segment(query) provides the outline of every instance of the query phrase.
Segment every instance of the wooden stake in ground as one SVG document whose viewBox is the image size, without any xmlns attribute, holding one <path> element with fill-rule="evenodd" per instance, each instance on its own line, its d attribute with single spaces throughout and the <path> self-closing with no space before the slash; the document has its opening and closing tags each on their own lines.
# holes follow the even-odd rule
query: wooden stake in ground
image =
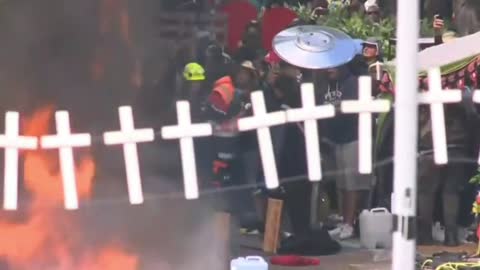
<svg viewBox="0 0 480 270">
<path fill-rule="evenodd" d="M 283 202 L 282 200 L 272 199 L 268 199 L 267 215 L 266 216 L 265 230 L 263 248 L 263 252 L 275 254 L 279 245 L 280 230 Z"/>
<path fill-rule="evenodd" d="M 229 269 L 230 265 L 230 260 L 231 256 L 230 251 L 231 247 L 230 246 L 231 225 L 230 218 L 230 214 L 225 212 L 217 212 L 214 216 L 214 227 L 215 227 L 214 231 L 217 236 L 217 243 L 221 243 L 222 247 L 219 251 L 218 256 L 220 260 L 224 261 L 226 268 L 224 269 Z"/>
</svg>

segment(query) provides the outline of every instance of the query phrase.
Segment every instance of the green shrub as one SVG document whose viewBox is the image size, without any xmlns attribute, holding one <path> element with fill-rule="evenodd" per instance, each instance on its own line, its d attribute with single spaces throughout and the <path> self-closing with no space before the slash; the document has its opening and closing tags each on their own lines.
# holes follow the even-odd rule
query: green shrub
<svg viewBox="0 0 480 270">
<path fill-rule="evenodd" d="M 472 177 L 469 181 L 470 184 L 480 185 L 480 166 L 477 170 L 477 174 Z"/>
<path fill-rule="evenodd" d="M 365 40 L 370 37 L 374 37 L 378 39 L 382 42 L 382 48 L 385 53 L 388 52 L 391 42 L 390 40 L 396 36 L 396 19 L 392 17 L 383 18 L 380 23 L 373 23 L 366 16 L 357 13 L 349 14 L 348 10 L 345 8 L 336 7 L 329 10 L 329 14 L 315 19 L 318 24 L 338 29 L 344 32 L 353 38 Z M 420 27 L 420 37 L 433 37 L 434 33 L 432 20 L 422 20 Z M 307 6 L 299 5 L 297 6 L 291 7 L 298 15 L 302 20 L 311 20 L 312 9 Z M 392 46 L 392 57 L 395 56 L 394 46 Z M 446 29 L 449 29 L 449 23 L 446 21 Z"/>
</svg>

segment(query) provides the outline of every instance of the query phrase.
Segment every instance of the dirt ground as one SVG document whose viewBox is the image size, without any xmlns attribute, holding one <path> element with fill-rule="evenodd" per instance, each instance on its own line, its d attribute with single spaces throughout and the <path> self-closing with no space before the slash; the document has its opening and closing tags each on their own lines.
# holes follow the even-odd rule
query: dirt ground
<svg viewBox="0 0 480 270">
<path fill-rule="evenodd" d="M 291 267 L 269 266 L 269 270 L 277 270 L 300 269 L 309 270 L 311 269 L 320 270 L 389 270 L 391 262 L 390 257 L 390 251 L 382 250 L 367 250 L 360 247 L 358 241 L 354 240 L 347 243 L 342 243 L 343 248 L 340 253 L 332 256 L 319 257 L 320 261 L 321 261 L 320 266 L 308 267 Z M 253 255 L 260 255 L 267 259 L 269 256 L 260 251 L 261 241 L 260 236 L 241 236 L 239 242 L 241 247 L 236 251 L 234 253 L 235 257 Z M 462 252 L 475 253 L 476 245 L 472 244 L 468 244 L 455 248 L 451 248 L 440 246 L 420 246 L 417 251 L 421 254 L 426 256 L 431 255 L 434 253 L 445 251 L 450 252 Z"/>
</svg>

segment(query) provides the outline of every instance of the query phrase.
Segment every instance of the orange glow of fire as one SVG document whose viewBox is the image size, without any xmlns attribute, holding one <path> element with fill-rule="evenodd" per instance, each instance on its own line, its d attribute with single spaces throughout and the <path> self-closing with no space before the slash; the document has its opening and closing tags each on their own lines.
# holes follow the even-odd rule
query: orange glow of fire
<svg viewBox="0 0 480 270">
<path fill-rule="evenodd" d="M 63 196 L 61 176 L 58 163 L 58 151 L 51 151 L 40 150 L 23 152 L 25 188 L 31 196 L 30 207 L 26 213 L 27 217 L 20 222 L 0 220 L 0 257 L 5 259 L 10 269 L 21 270 L 34 269 L 83 270 L 138 270 L 138 256 L 129 254 L 119 245 L 107 245 L 99 250 L 81 251 L 82 239 L 81 229 L 72 217 L 68 218 L 61 214 L 63 203 Z M 95 169 L 95 164 L 89 152 L 83 154 L 76 166 L 76 173 L 77 189 L 80 199 L 87 199 L 92 192 Z M 22 122 L 22 129 L 24 134 L 32 136 L 39 136 L 48 134 L 54 110 L 54 106 L 47 106 L 34 113 L 32 117 Z"/>
<path fill-rule="evenodd" d="M 118 29 L 117 32 L 120 38 L 124 43 L 129 53 L 132 53 L 134 45 L 131 35 L 130 26 L 130 19 L 127 7 L 127 1 L 123 0 L 101 0 L 99 16 L 100 17 L 99 34 L 102 36 L 113 33 Z M 97 81 L 103 78 L 105 74 L 106 67 L 108 60 L 104 49 L 100 46 L 96 51 L 91 68 L 92 78 Z M 130 81 L 131 85 L 138 89 L 141 85 L 142 82 L 140 61 L 136 58 L 132 56 L 132 71 L 130 77 Z"/>
</svg>

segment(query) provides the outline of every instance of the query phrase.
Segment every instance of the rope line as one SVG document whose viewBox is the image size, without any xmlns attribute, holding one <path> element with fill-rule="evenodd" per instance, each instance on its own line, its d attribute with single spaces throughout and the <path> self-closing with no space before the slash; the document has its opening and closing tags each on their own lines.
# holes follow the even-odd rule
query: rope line
<svg viewBox="0 0 480 270">
<path fill-rule="evenodd" d="M 219 188 L 209 188 L 200 190 L 200 198 L 207 196 L 218 195 L 218 196 L 223 193 L 246 190 L 265 187 L 265 182 L 259 183 L 252 183 Z M 92 199 L 81 201 L 82 207 L 94 207 L 100 205 L 128 204 L 129 200 L 128 196 L 121 196 L 116 198 L 100 199 Z M 145 203 L 151 203 L 162 200 L 173 199 L 184 199 L 184 193 L 183 190 L 174 192 L 152 194 L 146 191 L 144 195 Z M 359 168 L 346 168 L 342 170 L 331 170 L 323 172 L 323 177 L 333 177 L 342 173 L 356 173 Z M 281 184 L 298 182 L 303 181 L 308 181 L 308 175 L 299 175 L 280 179 Z M 381 168 L 393 164 L 394 157 L 392 156 L 374 163 L 374 169 Z M 450 158 L 451 162 L 467 164 L 476 163 L 478 160 L 466 158 Z M 429 150 L 423 151 L 417 154 L 417 159 L 433 155 L 433 149 Z M 26 199 L 19 199 L 20 204 L 25 204 L 29 202 Z M 63 206 L 61 203 L 58 208 L 63 210 Z M 181 178 L 177 179 L 180 183 Z"/>
</svg>

